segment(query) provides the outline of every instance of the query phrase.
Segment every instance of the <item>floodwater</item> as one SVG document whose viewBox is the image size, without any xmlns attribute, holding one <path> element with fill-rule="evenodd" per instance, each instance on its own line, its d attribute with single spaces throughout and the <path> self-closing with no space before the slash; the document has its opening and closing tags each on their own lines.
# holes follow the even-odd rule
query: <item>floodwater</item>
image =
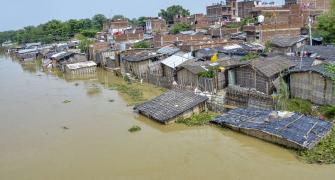
<svg viewBox="0 0 335 180">
<path fill-rule="evenodd" d="M 116 91 L 108 88 L 108 84 L 118 80 L 110 73 L 100 70 L 93 77 L 67 77 L 42 72 L 38 64 L 22 64 L 1 55 L 0 62 L 0 180 L 89 180 L 134 179 L 152 180 L 167 179 L 207 179 L 258 180 L 262 179 L 281 180 L 287 179 L 316 180 L 333 180 L 335 176 L 335 165 L 314 165 L 306 164 L 298 160 L 293 151 L 224 129 L 208 126 L 193 128 L 175 124 L 167 126 L 163 126 L 136 114 L 132 111 L 132 107 L 127 106 L 126 97 L 122 96 Z M 141 132 L 129 133 L 128 129 L 136 124 L 142 128 Z M 99 90 L 90 91 L 92 87 Z M 71 103 L 62 103 L 66 100 Z"/>
</svg>

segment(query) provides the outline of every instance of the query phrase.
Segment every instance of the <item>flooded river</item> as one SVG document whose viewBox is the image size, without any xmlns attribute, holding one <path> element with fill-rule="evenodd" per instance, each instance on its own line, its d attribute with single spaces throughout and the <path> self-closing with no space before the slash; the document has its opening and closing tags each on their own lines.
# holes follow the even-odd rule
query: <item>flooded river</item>
<svg viewBox="0 0 335 180">
<path fill-rule="evenodd" d="M 38 63 L 22 64 L 1 55 L 0 63 L 0 180 L 89 180 L 134 179 L 152 180 L 167 179 L 210 179 L 255 180 L 263 179 L 282 180 L 286 179 L 315 180 L 335 180 L 335 166 L 325 165 L 311 165 L 303 163 L 296 158 L 295 153 L 287 149 L 224 129 L 208 126 L 196 128 L 190 128 L 183 125 L 175 125 L 164 126 L 133 113 L 126 96 L 121 95 L 116 91 L 109 88 L 115 81 L 121 81 L 111 73 L 100 70 L 93 77 L 66 77 L 49 73 L 44 73 L 40 68 Z M 136 133 L 129 133 L 128 129 L 134 125 L 138 125 L 143 129 Z M 152 94 L 157 95 L 159 90 L 148 90 L 144 95 L 148 98 Z M 152 86 L 144 86 L 150 89 Z M 70 103 L 64 103 L 65 99 Z"/>
</svg>

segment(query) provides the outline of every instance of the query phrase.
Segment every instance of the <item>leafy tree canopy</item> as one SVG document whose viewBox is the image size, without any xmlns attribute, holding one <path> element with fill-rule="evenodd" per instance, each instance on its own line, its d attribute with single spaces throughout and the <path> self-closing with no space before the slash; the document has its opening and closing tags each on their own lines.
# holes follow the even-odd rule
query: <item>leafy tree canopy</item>
<svg viewBox="0 0 335 180">
<path fill-rule="evenodd" d="M 141 41 L 139 42 L 134 44 L 134 48 L 150 48 L 150 45 L 148 41 Z"/>
<path fill-rule="evenodd" d="M 171 33 L 176 34 L 180 33 L 180 32 L 189 30 L 191 29 L 191 25 L 187 23 L 180 23 L 176 24 L 172 27 L 171 32 Z"/>
<path fill-rule="evenodd" d="M 331 0 L 331 6 L 330 11 L 325 13 L 322 15 L 318 17 L 317 32 L 319 34 L 323 37 L 326 43 L 335 43 L 335 0 Z"/>
<path fill-rule="evenodd" d="M 72 19 L 64 22 L 57 20 L 52 20 L 46 23 L 36 26 L 28 26 L 19 30 L 15 31 L 10 31 L 0 32 L 0 43 L 10 40 L 14 42 L 23 43 L 36 42 L 49 43 L 61 41 L 66 41 L 70 39 L 76 35 L 76 34 L 81 33 L 87 37 L 93 37 L 97 31 L 102 30 L 103 24 L 108 20 L 105 16 L 101 14 L 97 14 L 91 19 L 78 19 L 80 20 Z"/>
<path fill-rule="evenodd" d="M 174 17 L 178 15 L 183 16 L 188 16 L 190 15 L 190 11 L 186 9 L 185 10 L 182 6 L 178 5 L 175 5 L 168 7 L 166 10 L 162 9 L 161 10 L 158 16 L 159 16 L 166 20 L 167 23 L 172 24 L 173 24 L 173 21 Z"/>
<path fill-rule="evenodd" d="M 112 18 L 112 20 L 116 20 L 121 19 L 130 20 L 128 18 L 123 15 L 114 15 Z"/>
</svg>

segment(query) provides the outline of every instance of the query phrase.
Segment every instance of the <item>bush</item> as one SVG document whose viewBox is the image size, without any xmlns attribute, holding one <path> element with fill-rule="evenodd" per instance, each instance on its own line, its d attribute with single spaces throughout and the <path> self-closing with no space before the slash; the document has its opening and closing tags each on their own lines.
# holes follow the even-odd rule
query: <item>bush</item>
<svg viewBox="0 0 335 180">
<path fill-rule="evenodd" d="M 172 27 L 171 32 L 173 34 L 177 34 L 183 31 L 186 31 L 191 29 L 191 25 L 187 23 L 179 23 L 177 24 L 176 24 Z"/>
<path fill-rule="evenodd" d="M 312 113 L 312 104 L 311 102 L 307 100 L 297 99 L 288 99 L 286 103 L 286 108 L 285 110 L 293 112 L 298 112 L 307 115 L 311 115 Z"/>
<path fill-rule="evenodd" d="M 255 59 L 260 57 L 260 55 L 258 53 L 254 52 L 249 52 L 249 53 L 241 58 L 241 61 L 246 61 Z"/>
<path fill-rule="evenodd" d="M 207 71 L 200 72 L 198 75 L 201 77 L 208 78 L 214 78 L 215 74 L 215 73 L 218 69 L 218 66 L 210 66 Z"/>
<path fill-rule="evenodd" d="M 331 120 L 335 120 L 335 105 L 331 106 L 325 106 L 320 108 L 321 114 L 326 117 L 326 118 Z"/>
<path fill-rule="evenodd" d="M 147 41 L 141 41 L 139 42 L 134 44 L 134 48 L 144 48 L 142 49 L 146 48 L 150 48 L 150 43 Z"/>
<path fill-rule="evenodd" d="M 176 123 L 188 125 L 186 126 L 200 126 L 208 124 L 210 120 L 212 120 L 218 114 L 212 113 L 199 113 L 201 114 L 194 115 L 189 118 L 178 118 L 176 122 Z"/>
</svg>

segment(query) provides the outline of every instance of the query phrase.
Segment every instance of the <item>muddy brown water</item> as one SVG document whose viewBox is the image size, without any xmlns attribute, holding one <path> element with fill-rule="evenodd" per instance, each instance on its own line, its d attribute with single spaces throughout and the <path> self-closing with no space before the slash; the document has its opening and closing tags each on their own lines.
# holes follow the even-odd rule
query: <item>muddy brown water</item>
<svg viewBox="0 0 335 180">
<path fill-rule="evenodd" d="M 134 113 L 125 98 L 116 91 L 108 89 L 108 84 L 118 80 L 111 73 L 100 70 L 93 77 L 65 77 L 43 72 L 38 63 L 21 64 L 5 56 L 0 56 L 0 180 L 77 180 L 141 179 L 145 180 L 154 179 L 231 179 L 248 180 L 271 179 L 331 180 L 335 179 L 335 165 L 310 165 L 298 160 L 293 151 L 224 129 L 208 126 L 191 128 L 176 124 L 165 126 L 156 123 Z M 134 125 L 138 125 L 143 129 L 136 133 L 129 133 L 128 129 Z M 62 103 L 68 99 L 71 103 Z M 90 91 L 92 87 L 99 90 Z"/>
</svg>

